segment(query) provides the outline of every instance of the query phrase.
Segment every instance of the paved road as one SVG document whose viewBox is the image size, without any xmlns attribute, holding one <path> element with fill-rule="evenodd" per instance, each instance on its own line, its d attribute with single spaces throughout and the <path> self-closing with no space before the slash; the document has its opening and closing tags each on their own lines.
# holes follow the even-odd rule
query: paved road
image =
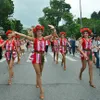
<svg viewBox="0 0 100 100">
<path fill-rule="evenodd" d="M 94 89 L 89 86 L 88 67 L 86 70 L 83 75 L 83 79 L 81 82 L 78 78 L 78 76 L 81 65 L 78 53 L 75 58 L 71 55 L 67 55 L 66 57 L 67 65 L 67 69 L 65 72 L 61 66 L 61 56 L 59 56 L 59 64 L 55 64 L 53 61 L 53 55 L 51 51 L 49 51 L 45 58 L 45 63 L 42 80 L 43 80 L 43 85 L 45 92 L 45 99 L 43 100 L 100 100 L 100 78 L 98 69 L 95 68 L 95 66 L 93 66 L 94 72 L 94 82 L 97 88 L 95 89 Z M 38 90 L 35 86 L 35 73 L 33 68 L 29 59 L 30 52 L 25 52 L 27 53 L 23 55 L 21 59 L 21 64 L 15 64 L 14 69 L 15 75 L 13 80 L 13 84 L 10 86 L 7 85 L 8 76 L 7 65 L 7 64 L 4 58 L 0 61 L 0 100 L 40 100 L 39 97 L 39 88 Z"/>
</svg>

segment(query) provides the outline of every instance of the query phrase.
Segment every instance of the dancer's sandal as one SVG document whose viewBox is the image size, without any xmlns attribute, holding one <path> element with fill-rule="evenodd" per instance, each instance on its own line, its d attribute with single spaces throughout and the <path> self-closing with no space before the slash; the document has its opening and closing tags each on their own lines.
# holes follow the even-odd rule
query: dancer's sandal
<svg viewBox="0 0 100 100">
<path fill-rule="evenodd" d="M 82 75 L 79 75 L 79 80 L 82 80 Z"/>
<path fill-rule="evenodd" d="M 64 66 L 64 70 L 66 70 L 66 66 Z"/>
<path fill-rule="evenodd" d="M 44 94 L 42 94 L 44 93 L 40 94 L 40 99 L 43 100 L 44 98 Z"/>
<path fill-rule="evenodd" d="M 10 80 L 8 80 L 8 85 L 11 85 L 12 83 L 12 81 Z"/>
<path fill-rule="evenodd" d="M 36 88 L 39 88 L 39 85 L 36 85 Z"/>
<path fill-rule="evenodd" d="M 96 86 L 94 85 L 89 81 L 90 86 L 94 88 L 96 88 Z"/>
</svg>

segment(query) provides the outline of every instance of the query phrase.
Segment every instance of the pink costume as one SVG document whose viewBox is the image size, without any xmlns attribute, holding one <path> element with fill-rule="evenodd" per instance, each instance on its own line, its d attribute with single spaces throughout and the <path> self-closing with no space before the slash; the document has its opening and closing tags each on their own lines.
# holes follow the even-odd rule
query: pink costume
<svg viewBox="0 0 100 100">
<path fill-rule="evenodd" d="M 60 38 L 60 52 L 63 54 L 65 54 L 67 49 L 67 39 L 65 37 L 64 39 Z"/>
<path fill-rule="evenodd" d="M 11 60 L 13 58 L 14 60 L 17 56 L 17 54 L 15 48 L 15 41 L 13 40 L 9 42 L 9 40 L 7 40 L 5 46 L 6 50 L 5 55 L 7 61 Z"/>
<path fill-rule="evenodd" d="M 34 42 L 34 51 L 32 55 L 31 56 L 32 63 L 35 64 L 35 63 L 40 64 L 42 63 L 42 56 L 45 50 L 45 41 L 43 37 L 41 40 L 40 40 L 36 38 L 35 37 L 33 44 Z"/>
<path fill-rule="evenodd" d="M 59 50 L 59 45 L 58 40 L 53 40 L 53 44 L 54 44 L 53 48 L 53 52 L 57 52 L 58 54 Z"/>
<path fill-rule="evenodd" d="M 84 38 L 82 38 L 82 42 L 83 40 L 82 44 L 82 48 L 83 52 L 89 57 L 85 60 L 91 59 L 92 61 L 92 56 L 94 55 L 91 49 L 93 48 L 91 48 L 92 46 L 92 40 L 90 38 L 88 41 Z M 85 59 L 83 55 L 81 53 L 81 59 L 84 60 Z"/>
</svg>

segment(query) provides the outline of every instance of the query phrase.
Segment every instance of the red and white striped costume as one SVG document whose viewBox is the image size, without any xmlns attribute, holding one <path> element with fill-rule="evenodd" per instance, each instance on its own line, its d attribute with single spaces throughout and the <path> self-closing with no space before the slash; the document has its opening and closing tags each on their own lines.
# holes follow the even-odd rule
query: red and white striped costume
<svg viewBox="0 0 100 100">
<path fill-rule="evenodd" d="M 34 52 L 31 56 L 32 62 L 34 65 L 35 63 L 40 64 L 42 59 L 41 52 L 43 54 L 45 50 L 45 41 L 43 37 L 41 40 L 40 40 L 36 38 L 35 37 L 33 44 L 34 42 Z"/>
<path fill-rule="evenodd" d="M 17 56 L 17 55 L 15 47 L 15 41 L 13 40 L 11 41 L 7 40 L 5 44 L 5 50 L 6 48 L 5 56 L 7 61 L 11 60 L 13 58 L 14 60 Z"/>
<path fill-rule="evenodd" d="M 56 40 L 53 40 L 53 44 L 54 44 L 53 48 L 53 52 L 59 52 L 59 45 L 58 40 L 54 39 Z"/>
<path fill-rule="evenodd" d="M 92 40 L 90 38 L 88 41 L 84 38 L 82 38 L 82 49 L 84 53 L 88 56 L 89 56 L 90 52 L 92 48 L 91 49 L 92 45 Z M 83 55 L 81 53 L 81 59 L 84 60 L 85 59 Z M 92 52 L 92 57 L 94 55 Z M 88 52 L 88 50 L 89 50 L 89 51 Z M 88 59 L 88 58 L 87 57 L 87 59 Z"/>
<path fill-rule="evenodd" d="M 63 54 L 65 54 L 67 49 L 66 50 L 67 44 L 67 39 L 65 37 L 64 39 L 60 38 L 60 52 Z"/>
<path fill-rule="evenodd" d="M 21 41 L 20 40 L 16 40 L 16 43 L 18 52 L 19 52 L 21 48 L 20 49 L 21 43 Z"/>
</svg>

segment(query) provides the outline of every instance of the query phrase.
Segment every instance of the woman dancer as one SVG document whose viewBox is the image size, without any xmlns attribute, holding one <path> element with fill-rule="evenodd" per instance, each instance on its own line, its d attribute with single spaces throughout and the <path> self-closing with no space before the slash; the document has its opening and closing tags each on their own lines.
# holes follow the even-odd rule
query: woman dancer
<svg viewBox="0 0 100 100">
<path fill-rule="evenodd" d="M 83 37 L 84 38 L 80 39 L 79 44 L 80 46 L 78 48 L 79 52 L 80 50 L 81 56 L 82 68 L 81 68 L 79 76 L 79 79 L 82 80 L 82 74 L 86 68 L 86 62 L 88 62 L 89 72 L 89 83 L 91 87 L 95 88 L 94 84 L 93 83 L 93 69 L 92 64 L 93 66 L 92 58 L 93 54 L 91 49 L 95 48 L 93 47 L 92 46 L 92 40 L 88 37 L 91 35 L 92 31 L 88 28 L 83 28 L 79 31 L 82 33 Z"/>
<path fill-rule="evenodd" d="M 66 38 L 65 39 L 66 33 L 64 32 L 60 32 L 60 38 L 61 36 L 60 41 L 60 51 L 62 55 L 62 60 L 61 65 L 63 66 L 64 63 L 64 70 L 66 70 L 66 56 L 65 58 L 67 51 L 67 44 L 68 42 Z"/>
<path fill-rule="evenodd" d="M 32 63 L 36 73 L 36 87 L 39 88 L 40 88 L 40 99 L 44 99 L 44 90 L 43 92 L 41 77 L 43 69 L 44 62 L 44 58 L 45 46 L 45 40 L 50 39 L 52 36 L 52 34 L 44 37 L 42 35 L 44 31 L 44 27 L 39 25 L 37 25 L 33 30 L 33 32 L 35 36 L 35 38 L 28 36 L 25 35 L 20 33 L 15 33 L 26 38 L 32 41 L 33 41 L 34 45 L 34 51 L 31 57 L 33 58 Z M 48 25 L 49 27 L 55 31 L 54 27 L 52 25 Z"/>
<path fill-rule="evenodd" d="M 56 60 L 56 64 L 58 64 L 58 60 L 59 50 L 59 43 L 57 38 L 59 37 L 56 35 L 55 34 L 51 40 L 51 43 L 52 41 L 54 45 L 53 48 L 54 59 L 54 63 Z"/>
<path fill-rule="evenodd" d="M 17 63 L 20 64 L 20 60 L 21 52 L 21 43 L 20 36 L 18 35 L 16 35 L 16 42 L 18 53 L 17 58 L 18 56 L 18 60 Z"/>
<path fill-rule="evenodd" d="M 9 39 L 5 41 L 2 45 L 5 45 L 5 51 L 6 49 L 5 56 L 8 64 L 9 76 L 8 84 L 11 85 L 12 83 L 12 79 L 14 75 L 13 68 L 14 59 L 16 58 L 17 54 L 16 52 L 17 48 L 16 44 L 14 38 L 13 40 L 12 30 L 8 30 L 6 33 L 6 35 L 8 38 Z"/>
</svg>

